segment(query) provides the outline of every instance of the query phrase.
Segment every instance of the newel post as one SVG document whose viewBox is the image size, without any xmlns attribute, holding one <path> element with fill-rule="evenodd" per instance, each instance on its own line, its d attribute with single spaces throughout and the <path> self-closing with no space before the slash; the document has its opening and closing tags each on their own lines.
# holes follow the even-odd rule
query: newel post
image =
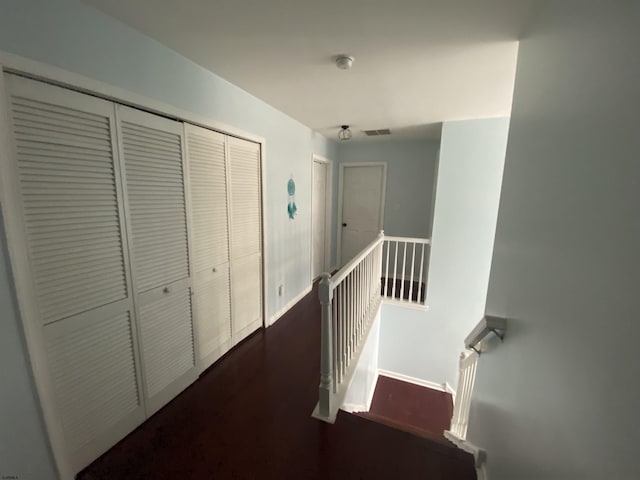
<svg viewBox="0 0 640 480">
<path fill-rule="evenodd" d="M 331 308 L 333 293 L 330 283 L 330 273 L 322 273 L 319 285 L 319 298 L 321 305 L 321 376 L 319 388 L 319 414 L 323 417 L 329 417 L 331 408 L 330 402 L 333 391 L 333 379 L 332 375 L 333 369 L 332 362 L 333 358 L 332 345 L 333 332 L 332 334 Z"/>
</svg>

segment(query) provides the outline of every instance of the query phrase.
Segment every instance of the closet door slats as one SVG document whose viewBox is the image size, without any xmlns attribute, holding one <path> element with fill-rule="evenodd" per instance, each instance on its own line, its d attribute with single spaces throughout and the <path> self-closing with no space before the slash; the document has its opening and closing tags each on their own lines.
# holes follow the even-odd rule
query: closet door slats
<svg viewBox="0 0 640 480">
<path fill-rule="evenodd" d="M 168 294 L 160 299 L 141 306 L 139 311 L 140 317 L 143 357 L 145 370 L 147 389 L 149 397 L 155 396 L 176 379 L 188 372 L 195 364 L 193 345 L 193 335 L 191 315 L 191 295 L 189 289 L 183 289 L 173 294 Z"/>
<path fill-rule="evenodd" d="M 118 117 L 126 184 L 127 214 L 130 233 L 129 237 L 133 247 L 133 277 L 144 379 L 147 415 L 151 415 L 196 379 L 196 344 L 194 339 L 188 231 L 183 158 L 183 124 L 118 105 Z"/>
<path fill-rule="evenodd" d="M 65 441 L 65 449 L 75 472 L 82 469 L 144 420 L 144 407 L 129 277 L 127 244 L 124 239 L 124 223 L 120 180 L 117 169 L 118 158 L 114 108 L 112 103 L 50 85 L 7 74 L 4 78 L 7 87 L 15 163 L 11 167 L 17 186 L 15 202 L 22 214 L 20 227 L 33 290 L 25 294 L 29 302 L 38 305 L 38 314 L 27 308 L 25 321 L 41 328 L 38 335 L 39 369 L 46 374 L 49 419 Z"/>
<path fill-rule="evenodd" d="M 187 129 L 188 163 L 189 161 L 191 210 L 192 221 L 194 268 L 196 272 L 221 264 L 228 262 L 229 256 L 228 230 L 225 149 L 225 137 L 217 133 L 189 125 Z"/>
<path fill-rule="evenodd" d="M 121 121 L 123 152 L 125 163 L 128 202 L 133 241 L 134 273 L 137 291 L 143 292 L 158 286 L 189 277 L 187 230 L 182 162 L 182 139 L 179 134 L 148 127 L 128 121 Z M 149 248 L 152 241 L 156 248 Z"/>
<path fill-rule="evenodd" d="M 260 252 L 261 248 L 261 186 L 260 163 L 260 145 L 255 143 L 230 137 L 229 141 L 231 205 L 234 213 L 231 217 L 232 258 L 238 258 Z"/>
<path fill-rule="evenodd" d="M 65 328 L 47 329 L 48 343 L 48 354 L 51 364 L 51 372 L 54 378 L 60 413 L 69 445 L 73 451 L 77 451 L 95 439 L 100 433 L 108 430 L 128 413 L 133 413 L 140 405 L 141 400 L 136 385 L 137 377 L 134 358 L 134 347 L 131 334 L 131 320 L 128 312 L 115 317 L 97 321 L 88 321 L 79 328 L 71 331 Z"/>
<path fill-rule="evenodd" d="M 204 272 L 203 278 L 194 282 L 194 305 L 196 316 L 198 320 L 198 338 L 200 355 L 204 362 L 202 369 L 206 368 L 231 348 L 232 329 L 230 295 L 230 281 L 228 264 L 220 267 L 215 273 Z"/>
<path fill-rule="evenodd" d="M 233 323 L 233 340 L 236 344 L 262 325 L 262 279 L 261 230 L 262 226 L 261 197 L 261 168 L 260 145 L 252 142 L 230 137 L 228 151 L 229 156 L 231 209 L 232 213 L 230 220 L 232 245 L 231 250 L 231 280 Z"/>
<path fill-rule="evenodd" d="M 7 195 L 19 213 L 6 220 L 13 254 L 24 276 L 17 276 L 28 338 L 38 385 L 56 456 L 68 461 L 76 474 L 192 383 L 202 371 L 262 325 L 262 222 L 260 145 L 63 88 L 8 73 L 4 75 L 13 158 L 0 166 L 17 185 Z"/>
<path fill-rule="evenodd" d="M 194 279 L 194 300 L 195 318 L 198 327 L 199 367 L 202 371 L 231 348 L 232 330 L 229 261 L 229 243 L 226 147 L 226 138 L 222 134 L 191 125 L 185 125 L 190 192 L 190 202 Z"/>
<path fill-rule="evenodd" d="M 47 324 L 101 305 L 126 298 L 127 290 L 113 160 L 111 123 L 108 116 L 86 112 L 12 94 L 12 120 L 20 188 L 23 195 L 25 225 L 29 239 L 29 251 L 35 278 L 40 279 L 36 287 L 43 323 Z M 60 163 L 49 158 L 66 158 L 67 154 L 73 156 L 73 171 L 60 167 Z M 52 157 L 42 156 L 36 162 L 29 152 L 37 147 L 40 152 L 50 152 Z M 106 276 L 95 277 L 91 272 L 114 264 Z M 96 193 L 102 197 L 99 204 L 85 201 Z M 75 237 L 74 232 L 80 230 L 93 236 Z M 89 133 L 85 121 L 96 126 Z M 74 238 L 73 247 L 68 244 L 69 238 Z M 55 270 L 56 276 L 51 276 L 51 270 Z"/>
</svg>

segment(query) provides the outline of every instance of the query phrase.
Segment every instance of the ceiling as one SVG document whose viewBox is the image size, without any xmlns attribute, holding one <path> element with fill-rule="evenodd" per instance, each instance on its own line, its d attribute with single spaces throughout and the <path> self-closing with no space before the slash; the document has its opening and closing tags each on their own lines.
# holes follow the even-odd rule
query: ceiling
<svg viewBox="0 0 640 480">
<path fill-rule="evenodd" d="M 393 138 L 431 138 L 439 136 L 441 121 L 510 115 L 518 45 L 517 41 L 541 0 L 314 0 L 83 0 L 142 32 L 328 137 L 336 138 L 340 124 L 350 124 L 356 138 L 363 138 L 362 130 L 391 128 Z M 352 70 L 338 70 L 333 61 L 338 54 L 349 54 L 355 57 Z"/>
</svg>

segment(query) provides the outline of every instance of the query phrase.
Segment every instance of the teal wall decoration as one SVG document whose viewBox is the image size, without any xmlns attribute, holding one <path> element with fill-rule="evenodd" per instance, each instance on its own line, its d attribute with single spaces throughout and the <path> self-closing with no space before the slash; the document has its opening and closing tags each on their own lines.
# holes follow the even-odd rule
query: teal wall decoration
<svg viewBox="0 0 640 480">
<path fill-rule="evenodd" d="M 297 207 L 295 203 L 295 183 L 292 175 L 287 184 L 288 198 L 288 206 L 287 208 L 289 219 L 293 220 L 297 212 Z"/>
</svg>

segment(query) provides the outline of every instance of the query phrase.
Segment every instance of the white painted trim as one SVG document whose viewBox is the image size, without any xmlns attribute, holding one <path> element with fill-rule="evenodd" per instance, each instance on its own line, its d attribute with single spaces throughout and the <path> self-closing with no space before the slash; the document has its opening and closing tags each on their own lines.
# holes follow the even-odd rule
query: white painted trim
<svg viewBox="0 0 640 480">
<path fill-rule="evenodd" d="M 377 385 L 377 384 L 379 377 L 379 370 L 375 372 L 375 381 L 373 382 L 373 386 L 371 389 L 367 400 L 366 409 L 367 413 L 370 410 L 373 399 Z M 380 319 L 377 320 L 380 321 Z"/>
<path fill-rule="evenodd" d="M 342 245 L 342 226 L 343 220 L 342 216 L 344 191 L 343 192 L 344 170 L 345 168 L 356 167 L 362 167 L 383 166 L 383 171 L 382 188 L 380 206 L 380 211 L 378 231 L 384 231 L 384 213 L 386 198 L 387 168 L 387 162 L 349 162 L 349 163 L 340 163 L 338 186 L 338 207 L 337 230 L 337 256 L 336 261 L 338 265 L 342 265 L 341 257 Z"/>
<path fill-rule="evenodd" d="M 266 170 L 266 140 L 263 139 L 259 143 L 260 147 L 261 205 L 261 263 L 263 280 L 262 283 L 262 324 L 264 328 L 270 325 L 268 322 L 268 297 L 267 292 L 269 292 L 268 272 L 267 237 L 266 233 L 267 229 L 266 207 L 267 205 Z M 231 244 L 228 251 L 231 252 Z M 229 229 L 230 227 L 230 216 L 229 218 Z"/>
<path fill-rule="evenodd" d="M 405 375 L 403 374 L 382 369 L 378 369 L 379 375 L 391 378 L 413 384 L 424 387 L 443 392 L 448 393 L 446 388 L 446 384 L 441 384 L 434 382 Z"/>
<path fill-rule="evenodd" d="M 487 480 L 486 470 L 485 466 L 486 462 L 486 451 L 470 442 L 457 436 L 449 430 L 444 430 L 444 437 L 460 449 L 473 455 L 478 480 L 482 479 Z"/>
<path fill-rule="evenodd" d="M 340 410 L 342 410 L 348 413 L 361 413 L 369 411 L 368 410 L 365 405 L 361 404 L 343 403 L 343 404 L 340 408 Z"/>
<path fill-rule="evenodd" d="M 269 321 L 268 326 L 272 326 L 278 320 L 294 306 L 308 294 L 312 291 L 312 285 L 309 285 L 304 289 L 295 297 L 291 300 L 270 318 Z"/>
<path fill-rule="evenodd" d="M 326 273 L 331 261 L 332 231 L 332 195 L 333 187 L 332 183 L 333 167 L 333 162 L 325 157 L 316 154 L 312 154 L 311 183 L 311 204 L 313 209 L 314 181 L 314 172 L 313 163 L 323 163 L 327 165 L 327 184 L 325 190 L 325 235 L 324 248 L 325 262 L 322 269 Z M 311 282 L 321 276 L 313 277 L 314 254 L 313 243 L 313 211 L 310 219 L 311 225 L 310 250 L 311 254 L 310 270 Z"/>
<path fill-rule="evenodd" d="M 446 392 L 451 394 L 452 396 L 454 406 L 455 404 L 456 394 L 456 390 L 447 382 L 445 382 L 445 390 Z"/>
</svg>

